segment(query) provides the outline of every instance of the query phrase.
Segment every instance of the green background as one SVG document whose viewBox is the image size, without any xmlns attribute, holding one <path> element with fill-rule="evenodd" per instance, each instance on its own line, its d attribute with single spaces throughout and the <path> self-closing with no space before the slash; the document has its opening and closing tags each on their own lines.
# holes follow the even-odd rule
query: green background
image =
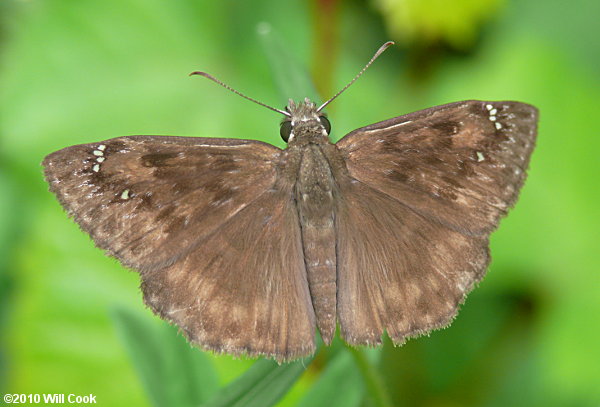
<svg viewBox="0 0 600 407">
<path fill-rule="evenodd" d="M 600 270 L 599 251 L 600 49 L 598 22 L 600 3 L 594 0 L 449 1 L 437 0 L 309 1 L 77 0 L 0 0 L 0 393 L 54 393 L 95 394 L 100 406 L 196 406 L 218 394 L 212 405 L 292 405 L 503 406 L 598 406 L 600 402 Z M 338 342 L 319 352 L 314 360 L 278 367 L 263 361 L 244 374 L 254 361 L 206 354 L 189 347 L 177 333 L 143 307 L 137 275 L 104 256 L 64 213 L 43 182 L 40 162 L 46 154 L 66 146 L 134 134 L 229 137 L 259 139 L 282 147 L 276 114 L 233 95 L 203 78 L 186 76 L 192 70 L 206 70 L 248 95 L 280 108 L 290 98 L 317 95 L 303 79 L 310 75 L 324 99 L 342 87 L 388 38 L 397 41 L 358 82 L 328 108 L 335 139 L 360 126 L 435 105 L 466 99 L 520 100 L 540 108 L 539 142 L 519 203 L 492 238 L 493 263 L 486 278 L 470 296 L 451 327 L 396 348 L 387 344 L 380 350 L 352 352 Z M 241 379 L 219 394 L 219 389 L 241 375 Z M 286 70 L 294 80 L 285 79 L 280 70 Z"/>
</svg>

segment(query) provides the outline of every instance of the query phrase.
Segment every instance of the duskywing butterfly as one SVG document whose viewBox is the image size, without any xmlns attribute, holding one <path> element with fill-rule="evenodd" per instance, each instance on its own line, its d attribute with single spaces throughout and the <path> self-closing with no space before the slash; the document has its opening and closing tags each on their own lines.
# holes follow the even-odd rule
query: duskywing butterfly
<svg viewBox="0 0 600 407">
<path fill-rule="evenodd" d="M 431 108 L 356 129 L 334 144 L 329 141 L 330 123 L 320 111 L 359 77 L 389 43 L 383 45 L 360 73 L 344 89 L 318 108 L 308 99 L 296 104 L 291 100 L 284 111 L 263 105 L 284 115 L 280 133 L 287 144 L 285 150 L 254 140 L 145 136 L 121 137 L 95 143 L 68 147 L 45 157 L 45 178 L 63 206 L 95 243 L 126 266 L 140 272 L 145 303 L 160 317 L 179 326 L 192 343 L 213 351 L 290 360 L 315 352 L 315 325 L 327 345 L 331 342 L 339 321 L 342 338 L 351 345 L 378 345 L 385 330 L 395 344 L 449 324 L 467 294 L 484 275 L 489 262 L 488 236 L 515 202 L 523 181 L 536 137 L 537 109 L 519 102 L 464 101 Z M 249 99 L 206 73 L 194 72 L 208 78 Z"/>
</svg>

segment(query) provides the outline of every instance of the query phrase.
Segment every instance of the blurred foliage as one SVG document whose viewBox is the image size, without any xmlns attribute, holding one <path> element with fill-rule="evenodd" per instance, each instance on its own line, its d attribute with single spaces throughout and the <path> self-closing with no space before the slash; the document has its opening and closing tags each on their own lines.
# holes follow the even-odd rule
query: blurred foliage
<svg viewBox="0 0 600 407">
<path fill-rule="evenodd" d="M 116 323 L 117 329 L 126 347 L 152 405 L 163 407 L 175 406 L 188 407 L 197 406 L 211 399 L 218 386 L 218 378 L 210 360 L 205 353 L 192 350 L 183 337 L 177 334 L 177 329 L 166 324 L 153 324 L 148 320 L 125 308 L 116 308 L 113 312 L 113 317 Z"/>
<path fill-rule="evenodd" d="M 455 1 L 297 1 L 119 0 L 5 0 L 0 3 L 0 291 L 0 392 L 96 394 L 99 404 L 111 406 L 216 405 L 238 404 L 360 406 L 373 401 L 374 384 L 380 379 L 394 406 L 591 406 L 600 404 L 600 328 L 596 322 L 600 314 L 599 203 L 599 164 L 600 44 L 596 19 L 600 12 L 600 2 L 588 0 Z M 304 77 L 309 65 L 322 101 L 350 80 L 389 35 L 407 40 L 386 52 L 364 76 L 328 108 L 335 140 L 357 127 L 422 108 L 463 99 L 519 100 L 537 105 L 541 113 L 538 145 L 520 201 L 492 238 L 493 263 L 487 277 L 469 297 L 452 327 L 396 348 L 387 342 L 382 348 L 351 353 L 336 339 L 332 347 L 322 347 L 313 360 L 284 365 L 207 354 L 189 346 L 175 331 L 143 308 L 137 276 L 103 255 L 63 212 L 42 181 L 40 162 L 45 155 L 64 146 L 131 134 L 161 134 L 253 138 L 283 147 L 278 130 L 279 117 L 204 80 L 186 76 L 195 69 L 206 70 L 250 96 L 279 108 L 291 97 L 318 97 Z M 422 44 L 439 41 L 462 52 L 442 52 Z M 272 36 L 256 35 L 257 27 L 271 27 Z M 414 70 L 427 72 L 415 79 Z"/>
<path fill-rule="evenodd" d="M 373 0 L 375 7 L 379 9 L 393 38 L 399 42 L 408 45 L 426 46 L 437 43 L 444 43 L 459 50 L 466 50 L 473 46 L 480 32 L 481 27 L 498 13 L 502 0 L 456 0 L 452 1 L 442 0 Z"/>
</svg>

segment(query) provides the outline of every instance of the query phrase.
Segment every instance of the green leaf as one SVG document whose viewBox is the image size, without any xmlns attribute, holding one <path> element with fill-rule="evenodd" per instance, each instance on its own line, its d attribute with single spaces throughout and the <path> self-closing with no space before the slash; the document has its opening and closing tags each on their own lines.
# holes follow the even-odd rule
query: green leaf
<svg viewBox="0 0 600 407">
<path fill-rule="evenodd" d="M 150 319 L 123 308 L 119 307 L 112 312 L 119 333 L 123 340 L 137 372 L 153 406 L 160 407 L 179 406 L 177 407 L 197 406 L 210 398 L 218 387 L 217 376 L 211 362 L 203 352 L 190 346 L 181 335 L 177 335 L 176 329 L 163 323 L 156 324 Z"/>
<path fill-rule="evenodd" d="M 361 375 L 357 368 L 351 356 L 348 352 L 338 352 L 336 356 L 329 362 L 326 368 L 314 385 L 307 392 L 297 405 L 297 407 L 327 406 L 330 407 L 352 407 L 360 405 L 364 394 L 364 386 Z"/>
<path fill-rule="evenodd" d="M 320 99 L 308 72 L 303 64 L 298 61 L 276 34 L 268 23 L 260 23 L 257 28 L 258 36 L 262 43 L 273 74 L 274 79 L 281 95 L 287 105 L 288 98 L 292 98 L 296 101 L 302 100 L 307 97 L 317 104 Z"/>
<path fill-rule="evenodd" d="M 295 362 L 279 365 L 274 361 L 262 359 L 258 361 L 245 373 L 231 384 L 223 389 L 209 402 L 201 406 L 204 407 L 266 407 L 274 405 L 286 394 L 305 370 L 310 359 L 300 360 Z"/>
</svg>

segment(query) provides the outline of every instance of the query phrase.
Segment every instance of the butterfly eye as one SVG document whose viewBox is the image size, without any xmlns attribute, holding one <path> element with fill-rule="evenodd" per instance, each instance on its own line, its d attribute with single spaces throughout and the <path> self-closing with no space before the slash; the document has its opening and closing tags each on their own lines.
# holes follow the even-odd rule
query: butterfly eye
<svg viewBox="0 0 600 407">
<path fill-rule="evenodd" d="M 291 121 L 285 121 L 281 123 L 280 128 L 280 134 L 283 140 L 287 143 L 289 139 L 292 130 L 292 126 Z"/>
<path fill-rule="evenodd" d="M 327 134 L 329 134 L 331 130 L 331 126 L 330 122 L 327 118 L 326 116 L 320 116 L 319 119 L 321 123 L 324 127 L 326 131 Z"/>
</svg>

